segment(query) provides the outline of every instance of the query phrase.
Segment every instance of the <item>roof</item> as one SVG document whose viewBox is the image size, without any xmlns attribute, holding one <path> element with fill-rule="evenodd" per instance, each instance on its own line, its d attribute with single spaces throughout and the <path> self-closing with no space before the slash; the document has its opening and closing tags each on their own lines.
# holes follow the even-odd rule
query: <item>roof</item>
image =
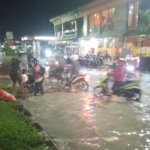
<svg viewBox="0 0 150 150">
<path fill-rule="evenodd" d="M 70 11 L 64 14 L 59 15 L 50 19 L 49 21 L 56 25 L 61 23 L 64 22 L 70 21 L 73 20 L 80 18 L 84 16 L 83 12 L 86 10 L 87 10 L 95 6 L 96 6 L 101 3 L 106 1 L 110 1 L 108 0 L 93 0 L 93 1 L 86 4 L 82 6 L 77 8 L 77 9 Z"/>
</svg>

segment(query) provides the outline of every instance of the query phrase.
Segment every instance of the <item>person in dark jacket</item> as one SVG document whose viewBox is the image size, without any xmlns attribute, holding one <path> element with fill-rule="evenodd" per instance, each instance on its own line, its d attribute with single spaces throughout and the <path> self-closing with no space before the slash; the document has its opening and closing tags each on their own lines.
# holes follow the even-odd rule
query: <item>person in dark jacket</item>
<svg viewBox="0 0 150 150">
<path fill-rule="evenodd" d="M 31 50 L 27 50 L 27 56 L 28 64 L 30 64 L 30 63 L 33 58 L 33 54 Z"/>
<path fill-rule="evenodd" d="M 21 59 L 23 58 L 23 54 L 21 53 L 19 53 L 17 58 L 12 58 L 11 60 L 10 67 L 9 72 L 10 70 L 10 76 L 11 80 L 13 83 L 13 90 L 16 91 L 16 83 L 18 82 L 20 86 L 22 94 L 23 92 L 24 94 L 24 87 L 22 81 L 23 81 L 22 78 L 22 63 Z"/>
<path fill-rule="evenodd" d="M 54 75 L 55 73 L 56 77 L 61 78 L 62 74 L 64 71 L 64 69 L 66 65 L 66 59 L 65 59 L 61 56 L 59 56 L 58 58 L 57 56 L 58 66 L 54 71 Z"/>
<path fill-rule="evenodd" d="M 72 55 L 71 58 L 72 62 L 70 67 L 69 70 L 70 74 L 71 74 L 70 78 L 70 82 L 73 81 L 76 76 L 79 75 L 80 64 L 78 60 L 78 55 Z M 75 91 L 72 85 L 71 83 L 71 91 Z"/>
</svg>

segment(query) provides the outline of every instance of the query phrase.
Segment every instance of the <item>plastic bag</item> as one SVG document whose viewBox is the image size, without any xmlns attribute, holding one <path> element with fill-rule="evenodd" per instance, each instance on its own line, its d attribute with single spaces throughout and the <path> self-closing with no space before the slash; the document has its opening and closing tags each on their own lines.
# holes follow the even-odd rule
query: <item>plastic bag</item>
<svg viewBox="0 0 150 150">
<path fill-rule="evenodd" d="M 0 100 L 12 101 L 16 101 L 16 98 L 11 94 L 3 90 L 0 90 Z"/>
</svg>

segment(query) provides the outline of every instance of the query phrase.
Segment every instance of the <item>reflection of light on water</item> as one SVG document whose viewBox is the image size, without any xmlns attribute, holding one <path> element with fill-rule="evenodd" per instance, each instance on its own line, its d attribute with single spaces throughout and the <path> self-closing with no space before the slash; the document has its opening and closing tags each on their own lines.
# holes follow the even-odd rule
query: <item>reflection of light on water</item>
<svg viewBox="0 0 150 150">
<path fill-rule="evenodd" d="M 93 137 L 87 138 L 89 137 L 85 138 L 81 138 L 79 143 L 82 144 L 83 144 L 94 147 L 100 147 L 100 144 L 98 143 L 99 139 L 99 137 Z M 96 143 L 94 142 L 97 141 Z"/>
<path fill-rule="evenodd" d="M 96 129 L 96 126 L 92 126 L 88 127 L 84 127 L 88 130 L 91 130 Z"/>
<path fill-rule="evenodd" d="M 80 111 L 78 115 L 87 123 L 90 123 L 94 121 L 94 117 L 93 119 L 94 115 L 92 114 L 93 110 L 93 108 L 92 110 L 93 106 L 91 106 L 91 101 L 90 97 L 87 96 L 89 95 L 84 95 L 83 100 L 82 98 L 83 102 L 82 100 L 83 104 L 83 106 L 81 112 Z"/>
<path fill-rule="evenodd" d="M 81 110 L 78 114 L 78 116 L 82 118 L 85 122 L 86 123 L 85 125 L 85 129 L 84 127 L 85 131 L 83 135 L 82 133 L 82 137 L 83 138 L 79 139 L 79 144 L 82 144 L 93 147 L 100 147 L 100 144 L 99 137 L 95 136 L 91 136 L 91 133 L 95 133 L 92 131 L 94 131 L 98 128 L 95 126 L 95 122 L 94 118 L 96 114 L 93 114 L 93 110 L 94 106 L 92 106 L 94 101 L 88 96 L 90 95 L 83 95 L 81 99 L 82 106 Z"/>
</svg>

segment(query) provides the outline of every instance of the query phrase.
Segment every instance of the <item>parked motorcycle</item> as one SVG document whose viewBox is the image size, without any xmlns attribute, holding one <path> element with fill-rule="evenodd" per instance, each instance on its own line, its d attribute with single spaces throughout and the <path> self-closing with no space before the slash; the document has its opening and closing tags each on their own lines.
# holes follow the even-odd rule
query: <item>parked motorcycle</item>
<svg viewBox="0 0 150 150">
<path fill-rule="evenodd" d="M 140 101 L 141 95 L 142 93 L 140 88 L 139 87 L 139 81 L 134 81 L 135 80 L 131 81 L 127 81 L 123 83 L 122 84 L 121 86 L 116 88 L 113 92 L 114 95 L 120 96 L 125 98 L 129 100 Z M 97 97 L 101 98 L 105 95 L 108 95 L 106 90 L 105 86 L 107 86 L 107 84 L 109 77 L 108 75 L 105 75 L 100 81 L 94 89 L 94 95 Z"/>
<path fill-rule="evenodd" d="M 88 68 L 97 68 L 99 66 L 103 66 L 104 67 L 105 66 L 104 61 L 102 56 L 98 55 L 99 56 L 93 55 L 87 55 L 85 56 L 80 56 L 79 59 L 80 65 Z"/>
</svg>

